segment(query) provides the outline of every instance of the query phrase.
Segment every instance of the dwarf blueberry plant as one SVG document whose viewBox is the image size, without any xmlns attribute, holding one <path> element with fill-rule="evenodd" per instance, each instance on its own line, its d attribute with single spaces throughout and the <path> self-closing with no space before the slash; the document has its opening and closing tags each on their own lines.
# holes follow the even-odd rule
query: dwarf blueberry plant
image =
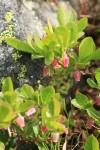
<svg viewBox="0 0 100 150">
<path fill-rule="evenodd" d="M 10 77 L 4 79 L 2 89 L 0 101 L 1 101 L 0 106 L 0 127 L 8 130 L 10 137 L 15 130 L 16 135 L 19 139 L 28 140 L 26 141 L 33 140 L 37 144 L 39 149 L 44 149 L 48 150 L 49 148 L 58 150 L 60 149 L 59 146 L 59 136 L 64 133 L 65 135 L 68 134 L 68 121 L 66 117 L 62 115 L 62 110 L 61 112 L 62 105 L 59 99 L 60 99 L 59 93 L 56 93 L 53 87 L 49 86 L 45 88 L 40 85 L 38 90 L 36 91 L 30 86 L 26 84 L 19 88 L 15 90 L 13 89 L 13 85 Z M 79 82 L 81 78 L 82 74 L 82 69 L 90 64 L 91 61 L 100 59 L 100 49 L 96 49 L 95 43 L 91 37 L 85 37 L 80 43 L 80 39 L 84 34 L 83 30 L 87 27 L 88 21 L 86 17 L 81 19 L 78 22 L 75 12 L 70 10 L 66 11 L 64 5 L 62 5 L 59 10 L 57 14 L 57 18 L 59 25 L 53 27 L 48 18 L 48 26 L 43 28 L 46 32 L 45 36 L 41 40 L 36 32 L 34 35 L 34 42 L 29 34 L 27 37 L 27 42 L 21 41 L 15 38 L 6 38 L 5 41 L 10 45 L 17 49 L 18 51 L 22 51 L 31 54 L 32 58 L 35 59 L 44 58 L 43 76 L 49 76 L 55 71 L 61 67 L 67 69 L 68 73 L 73 73 L 75 80 Z M 84 95 L 80 93 L 76 93 L 76 98 L 72 100 L 71 104 L 80 109 L 86 113 L 99 125 L 100 123 L 100 112 L 95 109 L 91 100 L 90 100 Z M 98 150 L 99 145 L 97 139 L 91 134 L 87 139 L 83 149 L 85 150 L 93 149 L 91 150 Z M 100 69 L 97 69 L 95 75 L 97 83 L 90 79 L 87 80 L 88 84 L 93 88 L 100 89 L 100 78 L 99 80 L 100 73 Z M 50 148 L 49 144 L 50 140 L 58 144 L 55 148 L 51 142 Z M 93 144 L 95 144 L 95 149 L 94 149 Z"/>
<path fill-rule="evenodd" d="M 41 40 L 39 37 L 36 32 L 34 35 L 34 42 L 32 39 L 29 34 L 27 37 L 27 42 L 23 42 L 15 38 L 6 38 L 5 41 L 10 45 L 17 49 L 17 50 L 22 51 L 29 53 L 31 53 L 33 59 L 34 58 L 44 58 L 45 65 L 43 68 L 43 75 L 45 76 L 50 75 L 50 72 L 54 72 L 52 71 L 60 68 L 58 67 L 62 67 L 67 68 L 68 72 L 78 71 L 82 69 L 84 67 L 90 64 L 90 61 L 99 59 L 100 51 L 100 49 L 98 50 L 97 51 L 94 43 L 91 37 L 88 37 L 84 38 L 80 43 L 79 40 L 84 34 L 84 31 L 83 31 L 86 27 L 88 23 L 88 22 L 87 18 L 83 18 L 78 21 L 77 18 L 76 14 L 72 11 L 66 11 L 64 5 L 62 5 L 59 10 L 57 14 L 57 18 L 59 25 L 57 26 L 52 26 L 49 19 L 48 20 L 48 26 L 43 28 L 46 32 L 46 34 Z M 75 80 L 79 80 L 79 78 Z M 77 48 L 77 53 L 76 51 Z"/>
<path fill-rule="evenodd" d="M 60 94 L 55 92 L 54 88 L 51 86 L 49 86 L 45 88 L 44 87 L 40 85 L 38 91 L 34 91 L 34 89 L 30 86 L 26 84 L 19 88 L 15 90 L 13 88 L 13 84 L 10 77 L 7 78 L 3 80 L 2 91 L 0 97 L 0 129 L 4 128 L 2 129 L 8 130 L 9 136 L 15 135 L 15 137 L 17 136 L 19 140 L 23 140 L 28 141 L 33 140 L 38 145 L 38 142 L 43 144 L 46 148 L 49 140 L 55 143 L 59 142 L 59 136 L 64 133 L 65 135 L 68 134 L 68 129 L 66 125 L 66 117 L 61 114 L 61 111 L 62 107 L 60 101 Z M 38 146 L 40 147 L 43 145 L 42 144 Z"/>
</svg>

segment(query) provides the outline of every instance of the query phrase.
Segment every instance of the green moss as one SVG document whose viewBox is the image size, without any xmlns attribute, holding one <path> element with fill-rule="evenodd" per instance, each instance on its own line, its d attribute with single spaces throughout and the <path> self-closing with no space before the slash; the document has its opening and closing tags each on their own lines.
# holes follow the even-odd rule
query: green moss
<svg viewBox="0 0 100 150">
<path fill-rule="evenodd" d="M 26 66 L 24 65 L 21 66 L 21 70 L 20 75 L 19 73 L 17 78 L 20 82 L 20 80 L 24 79 L 25 75 L 25 74 L 27 71 Z"/>
<path fill-rule="evenodd" d="M 57 70 L 56 71 L 56 72 L 52 78 L 51 83 L 50 81 L 50 85 L 54 86 L 56 90 L 56 92 L 60 93 L 63 97 L 64 96 L 68 95 L 69 89 L 72 87 L 73 83 L 73 78 L 72 80 L 71 76 L 69 76 L 66 68 L 64 69 L 65 68 L 61 68 Z"/>
<path fill-rule="evenodd" d="M 12 55 L 12 59 L 13 57 L 14 61 L 18 61 L 16 60 L 22 57 L 22 55 L 18 52 L 20 51 L 15 51 Z"/>
<path fill-rule="evenodd" d="M 1 34 L 0 32 L 0 42 L 1 44 L 3 40 L 4 42 L 4 39 L 9 37 L 13 37 L 15 33 L 14 31 L 16 24 L 15 23 L 11 23 L 12 20 L 14 16 L 13 17 L 13 12 L 11 11 L 12 12 L 7 12 L 5 16 L 5 27 L 6 25 L 4 32 L 3 30 Z"/>
<path fill-rule="evenodd" d="M 5 15 L 5 23 L 10 23 L 10 21 L 14 18 L 13 11 L 9 11 L 11 12 L 7 12 Z"/>
</svg>

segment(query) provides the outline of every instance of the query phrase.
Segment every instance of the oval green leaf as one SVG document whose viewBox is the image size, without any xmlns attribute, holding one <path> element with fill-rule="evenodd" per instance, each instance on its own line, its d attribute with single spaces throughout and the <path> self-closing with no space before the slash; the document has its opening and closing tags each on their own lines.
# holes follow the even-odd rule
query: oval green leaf
<svg viewBox="0 0 100 150">
<path fill-rule="evenodd" d="M 99 150 L 99 144 L 97 139 L 95 139 L 97 138 L 92 135 L 90 135 L 86 140 L 84 147 L 84 150 Z"/>
</svg>

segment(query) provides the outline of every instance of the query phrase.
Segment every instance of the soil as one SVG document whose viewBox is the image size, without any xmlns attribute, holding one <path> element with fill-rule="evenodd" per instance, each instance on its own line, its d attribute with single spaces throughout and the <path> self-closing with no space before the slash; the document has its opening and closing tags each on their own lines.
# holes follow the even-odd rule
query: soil
<svg viewBox="0 0 100 150">
<path fill-rule="evenodd" d="M 36 146 L 37 145 L 32 142 L 27 142 L 29 143 L 25 142 L 21 142 L 19 143 L 18 144 L 18 145 L 15 150 L 38 150 L 38 147 Z"/>
</svg>

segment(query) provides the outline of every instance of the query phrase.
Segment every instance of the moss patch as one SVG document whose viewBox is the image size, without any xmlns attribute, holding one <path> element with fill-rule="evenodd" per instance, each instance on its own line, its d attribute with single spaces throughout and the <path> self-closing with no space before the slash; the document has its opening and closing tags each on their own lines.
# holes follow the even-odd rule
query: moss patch
<svg viewBox="0 0 100 150">
<path fill-rule="evenodd" d="M 56 72 L 54 76 L 53 76 L 51 81 L 50 84 L 51 85 L 55 87 L 56 91 L 57 92 L 59 92 L 64 98 L 67 94 L 68 96 L 69 89 L 72 87 L 73 83 L 73 79 L 72 79 L 70 75 L 69 77 L 69 75 L 66 68 L 64 69 L 65 68 L 61 68 L 57 70 L 56 71 Z"/>
<path fill-rule="evenodd" d="M 1 32 L 3 33 L 0 33 L 0 42 L 1 44 L 3 40 L 4 42 L 4 39 L 9 37 L 13 37 L 15 33 L 14 31 L 16 24 L 11 22 L 14 17 L 12 10 L 11 12 L 7 12 L 5 15 L 5 30 Z"/>
</svg>

